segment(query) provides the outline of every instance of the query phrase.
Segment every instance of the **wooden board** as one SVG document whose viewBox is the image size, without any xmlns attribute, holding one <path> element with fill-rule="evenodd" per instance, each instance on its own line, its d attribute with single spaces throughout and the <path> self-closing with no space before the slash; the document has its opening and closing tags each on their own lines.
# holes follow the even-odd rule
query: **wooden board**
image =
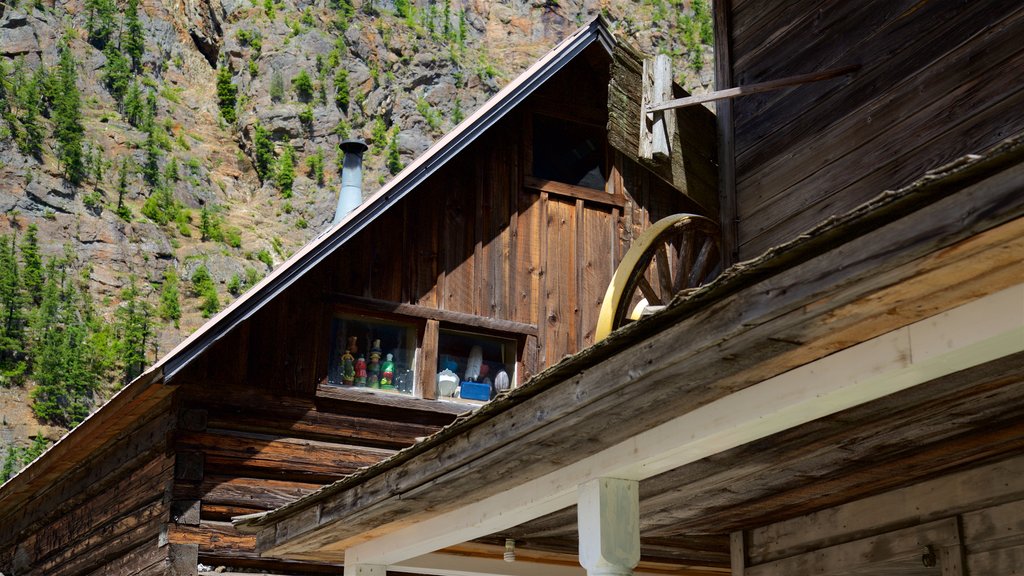
<svg viewBox="0 0 1024 576">
<path fill-rule="evenodd" d="M 788 2 L 771 12 L 742 9 L 733 14 L 732 61 L 734 80 L 743 83 L 855 63 L 864 64 L 860 72 L 848 81 L 823 82 L 794 89 L 741 98 L 734 102 L 740 258 L 750 258 L 801 233 L 834 214 L 846 212 L 883 190 L 903 186 L 928 170 L 968 153 L 981 151 L 1024 129 L 1019 92 L 1006 84 L 1004 70 L 1018 68 L 1024 52 L 1013 39 L 1024 29 L 1024 12 L 1018 4 L 993 0 L 980 3 L 929 2 L 921 5 L 910 1 L 854 3 L 821 13 L 809 1 Z M 825 40 L 841 36 L 842 43 Z"/>
</svg>

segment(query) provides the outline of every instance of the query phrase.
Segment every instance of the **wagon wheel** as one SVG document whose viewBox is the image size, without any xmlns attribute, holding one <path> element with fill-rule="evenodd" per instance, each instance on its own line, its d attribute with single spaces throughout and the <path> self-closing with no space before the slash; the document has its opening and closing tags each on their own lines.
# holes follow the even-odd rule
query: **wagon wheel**
<svg viewBox="0 0 1024 576">
<path fill-rule="evenodd" d="M 644 315 L 662 309 L 680 290 L 700 286 L 717 276 L 720 270 L 719 228 L 715 222 L 705 217 L 692 214 L 677 214 L 659 220 L 641 234 L 627 251 L 615 272 L 604 297 L 595 332 L 595 341 L 602 340 L 613 330 Z"/>
</svg>

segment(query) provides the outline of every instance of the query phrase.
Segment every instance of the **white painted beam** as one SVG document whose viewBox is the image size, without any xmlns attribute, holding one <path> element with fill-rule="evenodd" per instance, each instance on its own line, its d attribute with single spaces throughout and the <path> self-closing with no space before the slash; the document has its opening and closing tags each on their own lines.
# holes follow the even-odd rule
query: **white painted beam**
<svg viewBox="0 0 1024 576">
<path fill-rule="evenodd" d="M 387 568 L 391 571 L 438 576 L 587 576 L 586 572 L 579 564 L 564 564 L 548 562 L 540 562 L 518 559 L 513 562 L 507 562 L 497 557 L 491 558 L 442 553 L 431 553 L 402 561 Z M 645 571 L 641 564 L 641 568 L 633 571 L 634 576 L 663 576 L 664 572 Z"/>
<path fill-rule="evenodd" d="M 872 339 L 787 372 L 710 403 L 580 461 L 506 491 L 438 515 L 425 514 L 401 528 L 347 548 L 346 558 L 369 564 L 397 564 L 403 560 L 504 530 L 575 504 L 577 486 L 600 477 L 641 480 L 770 435 L 964 369 L 1024 350 L 1024 283 Z M 340 542 L 329 549 L 344 549 L 346 542 Z"/>
</svg>

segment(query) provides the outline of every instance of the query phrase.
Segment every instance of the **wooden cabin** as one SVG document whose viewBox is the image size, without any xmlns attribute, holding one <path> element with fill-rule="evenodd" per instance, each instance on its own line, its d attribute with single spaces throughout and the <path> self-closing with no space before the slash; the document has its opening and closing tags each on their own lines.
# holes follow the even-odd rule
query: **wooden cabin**
<svg viewBox="0 0 1024 576">
<path fill-rule="evenodd" d="M 1021 574 L 1024 566 L 1024 164 L 1024 94 L 1019 73 L 1024 63 L 1024 8 L 1019 3 L 879 0 L 848 2 L 721 0 L 715 2 L 718 89 L 723 90 L 856 65 L 854 74 L 718 101 L 721 217 L 728 269 L 710 284 L 678 295 L 669 305 L 539 374 L 520 388 L 394 457 L 272 512 L 234 519 L 256 537 L 263 556 L 345 562 L 345 575 L 382 576 L 386 573 L 527 575 L 730 574 L 737 576 L 963 575 L 1006 576 Z"/>
<path fill-rule="evenodd" d="M 468 386 L 460 384 L 458 397 L 437 387 L 438 372 L 449 369 L 464 380 L 474 354 L 478 386 L 504 372 L 512 388 L 592 343 L 597 312 L 614 267 L 635 236 L 661 215 L 703 209 L 692 197 L 715 198 L 714 117 L 703 108 L 688 116 L 690 172 L 641 167 L 634 151 L 614 149 L 607 139 L 609 78 L 615 41 L 598 19 L 569 38 L 363 204 L 185 341 L 0 489 L 0 572 L 7 575 L 191 575 L 215 569 L 296 575 L 341 573 L 339 563 L 311 558 L 277 559 L 257 555 L 254 536 L 239 533 L 228 521 L 234 516 L 270 510 L 392 456 L 484 403 L 490 395 L 462 398 Z M 346 380 L 345 354 L 366 373 Z"/>
</svg>

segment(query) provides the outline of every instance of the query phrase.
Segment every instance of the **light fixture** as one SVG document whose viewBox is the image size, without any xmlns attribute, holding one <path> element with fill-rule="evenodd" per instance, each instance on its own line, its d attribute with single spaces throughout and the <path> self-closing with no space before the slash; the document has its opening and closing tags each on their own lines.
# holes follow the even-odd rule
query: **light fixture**
<svg viewBox="0 0 1024 576">
<path fill-rule="evenodd" d="M 510 538 L 505 540 L 505 549 L 503 557 L 504 561 L 509 562 L 514 562 L 516 558 L 515 553 L 515 540 Z"/>
</svg>

